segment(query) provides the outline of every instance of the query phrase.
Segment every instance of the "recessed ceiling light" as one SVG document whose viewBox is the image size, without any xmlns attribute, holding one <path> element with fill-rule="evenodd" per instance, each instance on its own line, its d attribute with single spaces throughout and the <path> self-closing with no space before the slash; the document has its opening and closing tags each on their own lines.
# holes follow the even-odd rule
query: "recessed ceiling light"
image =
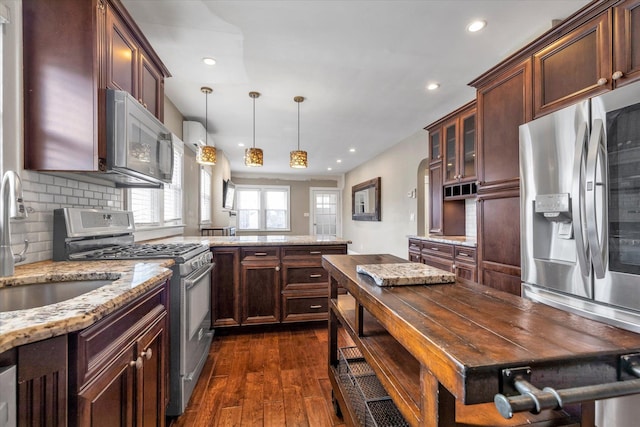
<svg viewBox="0 0 640 427">
<path fill-rule="evenodd" d="M 348 150 L 352 153 L 353 153 L 357 150 L 355 148 L 351 148 Z"/>
<path fill-rule="evenodd" d="M 244 147 L 245 145 L 245 144 L 241 142 L 239 143 L 238 144 L 239 147 Z"/>
<path fill-rule="evenodd" d="M 436 83 L 431 83 L 426 86 L 427 90 L 429 90 L 431 91 L 439 88 L 440 86 L 440 84 Z"/>
<path fill-rule="evenodd" d="M 487 25 L 486 21 L 481 20 L 477 20 L 472 22 L 467 26 L 467 31 L 472 32 L 476 32 L 481 30 Z"/>
<path fill-rule="evenodd" d="M 337 159 L 336 161 L 337 163 L 341 163 L 343 161 L 341 159 Z"/>
<path fill-rule="evenodd" d="M 330 171 L 333 169 L 330 167 L 328 167 L 327 170 Z"/>
<path fill-rule="evenodd" d="M 206 57 L 202 59 L 203 63 L 207 65 L 214 65 L 216 64 L 216 60 L 214 58 L 208 57 Z"/>
</svg>

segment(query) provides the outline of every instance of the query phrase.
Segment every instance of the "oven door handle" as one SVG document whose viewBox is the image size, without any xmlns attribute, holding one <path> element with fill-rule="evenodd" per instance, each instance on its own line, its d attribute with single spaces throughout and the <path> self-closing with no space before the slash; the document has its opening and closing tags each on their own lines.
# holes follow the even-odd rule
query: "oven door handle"
<svg viewBox="0 0 640 427">
<path fill-rule="evenodd" d="M 185 278 L 185 284 L 186 290 L 188 290 L 195 286 L 195 284 L 212 270 L 214 265 L 213 262 L 205 267 L 204 268 L 193 273 L 193 275 L 197 274 L 198 275 L 194 278 Z"/>
</svg>

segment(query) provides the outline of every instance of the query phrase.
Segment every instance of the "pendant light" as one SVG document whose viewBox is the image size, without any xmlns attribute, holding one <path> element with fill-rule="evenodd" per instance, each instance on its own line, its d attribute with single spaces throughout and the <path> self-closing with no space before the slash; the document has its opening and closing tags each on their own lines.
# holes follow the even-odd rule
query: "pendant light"
<svg viewBox="0 0 640 427">
<path fill-rule="evenodd" d="M 197 145 L 198 149 L 197 153 L 196 158 L 197 163 L 205 165 L 216 165 L 216 148 L 208 145 L 208 96 L 213 90 L 209 87 L 201 87 L 200 91 L 205 94 L 205 145 Z"/>
<path fill-rule="evenodd" d="M 298 137 L 297 150 L 290 151 L 290 168 L 305 168 L 308 166 L 307 157 L 307 152 L 300 149 L 300 103 L 304 101 L 304 97 L 300 96 L 297 96 L 293 98 L 298 105 Z"/>
<path fill-rule="evenodd" d="M 249 92 L 249 96 L 253 99 L 253 147 L 245 149 L 245 165 L 252 167 L 259 167 L 263 166 L 263 153 L 262 149 L 255 147 L 255 99 L 259 97 L 261 93 L 255 92 Z"/>
</svg>

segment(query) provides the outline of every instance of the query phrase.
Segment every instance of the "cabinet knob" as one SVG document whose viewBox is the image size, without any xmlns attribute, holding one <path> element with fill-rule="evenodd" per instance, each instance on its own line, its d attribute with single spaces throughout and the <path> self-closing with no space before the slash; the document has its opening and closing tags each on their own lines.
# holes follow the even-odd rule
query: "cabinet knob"
<svg viewBox="0 0 640 427">
<path fill-rule="evenodd" d="M 607 79 L 603 77 L 603 78 L 598 79 L 597 84 L 599 86 L 605 86 L 603 85 L 607 84 L 608 80 Z"/>
<path fill-rule="evenodd" d="M 145 357 L 148 361 L 149 360 L 152 358 L 153 352 L 151 348 L 148 348 L 140 354 L 141 357 Z"/>
<path fill-rule="evenodd" d="M 612 74 L 612 80 L 617 80 L 624 76 L 623 72 L 619 71 L 617 71 Z"/>
<path fill-rule="evenodd" d="M 141 357 L 138 357 L 136 360 L 129 362 L 129 366 L 131 367 L 135 367 L 137 369 L 141 369 L 143 365 L 143 361 Z"/>
<path fill-rule="evenodd" d="M 276 266 L 275 269 L 275 271 L 280 271 L 280 266 Z"/>
</svg>

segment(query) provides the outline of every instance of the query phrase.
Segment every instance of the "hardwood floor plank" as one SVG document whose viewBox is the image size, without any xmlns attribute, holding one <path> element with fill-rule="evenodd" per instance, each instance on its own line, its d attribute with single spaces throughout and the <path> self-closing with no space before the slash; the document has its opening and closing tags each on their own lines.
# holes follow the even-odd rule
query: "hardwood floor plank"
<svg viewBox="0 0 640 427">
<path fill-rule="evenodd" d="M 303 402 L 303 398 L 301 390 L 301 386 L 297 384 L 299 374 L 298 370 L 283 370 L 282 375 L 285 413 L 286 427 L 306 427 L 309 425 L 307 420 L 306 413 Z"/>
<path fill-rule="evenodd" d="M 304 405 L 307 417 L 309 423 L 309 427 L 324 427 L 332 425 L 332 423 L 329 412 L 325 400 L 321 397 L 304 398 Z"/>
<path fill-rule="evenodd" d="M 222 427 L 241 427 L 242 406 L 236 406 L 234 407 L 225 407 L 220 410 L 220 418 L 218 422 L 213 426 Z"/>
<path fill-rule="evenodd" d="M 264 427 L 282 427 L 286 425 L 284 403 L 282 399 L 277 401 L 264 401 Z"/>
<path fill-rule="evenodd" d="M 224 391 L 227 386 L 228 376 L 221 376 L 219 377 L 212 377 L 209 381 L 205 397 L 200 404 L 199 409 L 194 419 L 192 426 L 195 427 L 202 427 L 215 425 L 217 421 L 221 407 L 221 402 Z"/>
<path fill-rule="evenodd" d="M 264 412 L 263 408 L 264 404 L 263 393 L 263 376 L 262 372 L 248 372 L 246 376 L 246 381 L 244 389 L 244 395 L 242 409 L 242 426 L 248 426 L 263 427 Z"/>
</svg>

